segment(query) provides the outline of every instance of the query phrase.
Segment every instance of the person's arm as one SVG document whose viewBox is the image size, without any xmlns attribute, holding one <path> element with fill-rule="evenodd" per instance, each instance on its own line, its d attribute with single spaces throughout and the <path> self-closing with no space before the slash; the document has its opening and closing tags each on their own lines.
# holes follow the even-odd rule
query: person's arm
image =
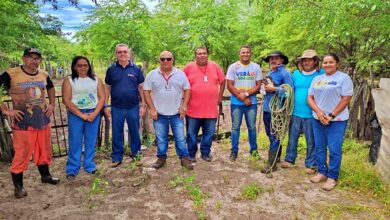
<svg viewBox="0 0 390 220">
<path fill-rule="evenodd" d="M 92 113 L 88 114 L 88 119 L 86 119 L 90 122 L 94 121 L 94 120 L 96 117 L 100 112 L 104 105 L 105 101 L 105 93 L 102 81 L 97 77 L 96 76 L 96 80 L 98 80 L 97 93 L 98 98 L 98 102 L 96 106 L 94 111 Z"/>
<path fill-rule="evenodd" d="M 223 95 L 225 90 L 226 84 L 226 80 L 223 80 L 220 84 L 219 90 L 219 94 L 218 105 L 222 103 Z"/>
<path fill-rule="evenodd" d="M 252 95 L 258 93 L 258 92 L 260 89 L 262 80 L 257 80 L 256 83 L 256 85 L 250 89 L 248 90 L 247 91 L 249 95 Z"/>
<path fill-rule="evenodd" d="M 236 97 L 241 101 L 244 101 L 246 99 L 246 95 L 245 94 L 238 91 L 234 86 L 234 81 L 232 80 L 227 80 L 227 88 L 230 92 L 230 93 Z"/>
<path fill-rule="evenodd" d="M 8 109 L 8 107 L 3 103 L 0 107 L 1 111 L 6 115 L 12 118 L 12 120 L 19 121 L 23 118 L 24 113 L 22 111 L 18 110 L 14 110 Z M 4 72 L 4 73 L 0 75 L 0 87 L 7 91 L 10 89 L 11 85 L 11 79 L 8 73 L 6 72 Z"/>
<path fill-rule="evenodd" d="M 143 90 L 144 96 L 145 101 L 147 105 L 149 108 L 149 113 L 151 117 L 153 120 L 157 120 L 158 118 L 158 114 L 156 109 L 152 101 L 151 94 L 151 90 Z"/>
<path fill-rule="evenodd" d="M 184 119 L 185 115 L 186 117 L 187 107 L 191 94 L 191 90 L 189 89 L 186 90 L 184 90 L 183 101 L 181 106 L 179 110 L 181 120 L 182 119 Z"/>
<path fill-rule="evenodd" d="M 45 113 L 45 114 L 48 118 L 54 112 L 55 106 L 55 88 L 52 82 L 48 76 L 47 81 L 47 83 L 51 86 L 48 88 L 47 86 L 47 92 L 49 100 L 49 104 L 46 106 Z"/>
<path fill-rule="evenodd" d="M 71 101 L 72 97 L 72 91 L 70 83 L 68 78 L 65 78 L 62 85 L 62 99 L 63 103 L 67 108 L 71 112 L 79 117 L 84 120 L 87 120 L 88 116 L 88 115 L 81 112 L 75 104 Z"/>
<path fill-rule="evenodd" d="M 144 116 L 146 111 L 145 106 L 145 100 L 144 96 L 143 83 L 142 83 L 138 85 L 138 90 L 141 98 L 140 111 L 140 116 L 142 117 Z"/>
<path fill-rule="evenodd" d="M 111 85 L 106 84 L 104 85 L 105 93 L 104 109 L 104 112 L 109 118 L 110 114 L 110 108 L 108 107 L 108 103 L 111 91 Z"/>
</svg>

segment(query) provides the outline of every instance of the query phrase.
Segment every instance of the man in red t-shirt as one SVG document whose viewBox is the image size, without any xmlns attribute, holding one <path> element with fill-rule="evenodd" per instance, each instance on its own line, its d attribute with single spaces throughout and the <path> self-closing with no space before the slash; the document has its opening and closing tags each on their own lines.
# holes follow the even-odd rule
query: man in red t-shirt
<svg viewBox="0 0 390 220">
<path fill-rule="evenodd" d="M 225 77 L 220 67 L 214 62 L 208 60 L 208 52 L 206 47 L 198 47 L 195 51 L 195 62 L 190 63 L 185 66 L 184 71 L 188 79 L 191 86 L 191 96 L 188 104 L 187 115 L 187 143 L 190 156 L 190 159 L 195 162 L 196 154 L 198 149 L 197 144 L 197 138 L 200 128 L 202 128 L 202 137 L 200 146 L 201 158 L 209 163 L 211 160 L 210 154 L 213 136 L 215 131 L 215 126 L 219 112 L 218 111 L 218 105 L 221 103 L 223 94 L 225 87 Z"/>
</svg>

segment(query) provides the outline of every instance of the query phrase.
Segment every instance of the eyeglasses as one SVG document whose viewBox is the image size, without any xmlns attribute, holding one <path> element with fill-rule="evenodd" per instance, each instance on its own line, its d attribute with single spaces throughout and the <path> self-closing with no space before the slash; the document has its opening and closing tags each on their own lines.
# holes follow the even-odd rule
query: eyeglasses
<svg viewBox="0 0 390 220">
<path fill-rule="evenodd" d="M 79 64 L 75 65 L 79 68 L 85 67 L 83 68 L 89 68 L 89 65 L 87 64 Z"/>
<path fill-rule="evenodd" d="M 126 54 L 129 52 L 126 50 L 122 51 L 117 51 L 117 54 L 123 54 L 121 53 Z"/>
<path fill-rule="evenodd" d="M 160 58 L 161 63 L 162 62 L 165 62 L 172 61 L 172 58 Z"/>
<path fill-rule="evenodd" d="M 26 56 L 27 58 L 33 61 L 41 61 L 42 58 L 40 57 L 38 57 Z"/>
</svg>

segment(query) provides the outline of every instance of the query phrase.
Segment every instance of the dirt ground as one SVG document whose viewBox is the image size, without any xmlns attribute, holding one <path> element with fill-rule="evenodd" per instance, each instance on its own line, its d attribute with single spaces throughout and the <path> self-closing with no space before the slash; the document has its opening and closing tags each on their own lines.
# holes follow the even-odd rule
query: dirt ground
<svg viewBox="0 0 390 220">
<path fill-rule="evenodd" d="M 24 176 L 24 186 L 29 195 L 25 198 L 16 200 L 13 196 L 13 188 L 7 164 L 0 164 L 0 219 L 328 219 L 330 207 L 354 206 L 358 205 L 375 209 L 384 208 L 381 203 L 360 195 L 336 189 L 331 192 L 324 192 L 319 185 L 310 183 L 309 177 L 304 174 L 303 159 L 299 160 L 296 168 L 276 171 L 270 179 L 258 171 L 265 159 L 265 152 L 261 152 L 261 161 L 255 161 L 250 158 L 246 143 L 241 143 L 241 151 L 236 162 L 228 161 L 230 144 L 228 140 L 213 144 L 213 161 L 209 163 L 198 158 L 193 171 L 182 169 L 171 145 L 166 166 L 158 170 L 151 168 L 152 164 L 155 160 L 155 147 L 145 149 L 141 165 L 132 162 L 127 156 L 119 168 L 109 168 L 110 158 L 103 152 L 98 152 L 96 159 L 99 170 L 97 174 L 91 175 L 81 170 L 79 175 L 71 182 L 66 180 L 64 169 L 67 157 L 56 158 L 51 168 L 53 176 L 61 177 L 61 184 L 54 186 L 41 183 L 39 175 L 35 165 L 31 164 Z M 343 214 L 343 219 L 375 219 L 379 217 L 364 211 Z M 255 190 L 242 192 L 252 184 L 257 186 L 258 192 L 257 198 Z M 254 195 L 254 200 L 248 199 Z"/>
</svg>

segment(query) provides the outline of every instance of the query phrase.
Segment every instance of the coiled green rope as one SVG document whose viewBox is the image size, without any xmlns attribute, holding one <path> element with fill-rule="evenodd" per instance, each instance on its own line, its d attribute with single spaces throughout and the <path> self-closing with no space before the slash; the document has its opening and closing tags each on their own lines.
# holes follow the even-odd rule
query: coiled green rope
<svg viewBox="0 0 390 220">
<path fill-rule="evenodd" d="M 282 140 L 285 138 L 288 132 L 290 120 L 294 107 L 294 93 L 293 89 L 290 85 L 286 84 L 281 85 L 284 91 L 283 95 L 280 97 L 276 94 L 271 98 L 269 106 L 271 111 L 271 132 L 279 141 L 279 146 L 276 155 L 279 153 Z M 277 159 L 277 155 L 272 163 L 271 170 L 267 175 L 268 179 L 273 177 L 272 172 L 272 168 L 275 164 Z"/>
</svg>

